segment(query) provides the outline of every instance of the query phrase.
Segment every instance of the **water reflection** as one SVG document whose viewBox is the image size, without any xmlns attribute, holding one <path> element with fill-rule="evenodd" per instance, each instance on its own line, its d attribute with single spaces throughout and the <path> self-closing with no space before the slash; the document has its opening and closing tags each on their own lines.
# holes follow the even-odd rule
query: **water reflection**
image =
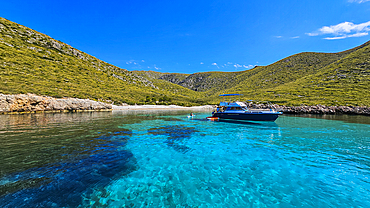
<svg viewBox="0 0 370 208">
<path fill-rule="evenodd" d="M 356 115 L 338 114 L 339 115 L 331 114 L 299 114 L 295 115 L 287 114 L 283 116 L 296 117 L 314 118 L 318 119 L 335 120 L 346 122 L 349 123 L 353 123 L 370 124 L 370 116 L 362 115 Z"/>
<path fill-rule="evenodd" d="M 5 129 L 9 130 L 8 128 L 18 129 L 23 127 L 32 128 L 36 127 L 37 128 L 51 124 L 63 123 L 68 122 L 85 122 L 93 119 L 106 118 L 107 115 L 111 115 L 111 112 L 83 112 L 79 113 L 42 113 L 32 114 L 0 115 L 0 133 Z"/>
<path fill-rule="evenodd" d="M 173 115 L 173 116 L 177 115 L 181 115 L 193 113 L 204 113 L 208 112 L 210 113 L 212 111 L 205 109 L 201 109 L 185 110 L 181 110 L 169 109 L 165 110 L 161 109 L 157 109 L 155 110 L 116 110 L 112 111 L 112 114 L 115 115 L 147 115 L 166 116 Z"/>
<path fill-rule="evenodd" d="M 262 121 L 260 122 L 256 121 L 240 120 L 227 120 L 224 119 L 217 121 L 223 123 L 237 124 L 253 126 L 270 127 L 278 127 L 278 124 L 274 122 L 270 122 Z"/>
</svg>

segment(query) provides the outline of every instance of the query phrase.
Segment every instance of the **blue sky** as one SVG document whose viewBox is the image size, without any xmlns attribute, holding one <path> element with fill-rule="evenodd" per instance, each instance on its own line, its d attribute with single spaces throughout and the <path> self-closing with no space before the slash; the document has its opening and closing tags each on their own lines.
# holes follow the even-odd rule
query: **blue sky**
<svg viewBox="0 0 370 208">
<path fill-rule="evenodd" d="M 2 1 L 0 9 L 0 16 L 48 35 L 111 64 L 130 70 L 152 70 L 162 72 L 192 73 L 210 71 L 240 71 L 249 69 L 256 65 L 268 65 L 288 56 L 302 52 L 338 52 L 358 46 L 370 40 L 370 0 L 298 0 L 292 1 L 282 0 L 278 1 L 274 0 L 251 1 L 243 0 L 193 0 L 179 1 L 167 0 L 145 1 L 141 0 L 81 1 L 46 1 L 42 0 L 34 1 L 17 0 L 19 1 Z"/>
</svg>

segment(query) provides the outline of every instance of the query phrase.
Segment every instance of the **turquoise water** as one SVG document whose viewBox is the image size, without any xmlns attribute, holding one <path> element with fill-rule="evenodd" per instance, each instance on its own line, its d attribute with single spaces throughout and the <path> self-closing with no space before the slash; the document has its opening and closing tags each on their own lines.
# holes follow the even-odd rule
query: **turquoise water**
<svg viewBox="0 0 370 208">
<path fill-rule="evenodd" d="M 210 113 L 197 113 L 195 118 L 189 119 L 186 112 L 95 112 L 91 113 L 8 115 L 0 115 L 0 207 L 370 207 L 370 117 L 358 116 L 282 116 L 275 122 L 215 122 L 204 119 Z"/>
</svg>

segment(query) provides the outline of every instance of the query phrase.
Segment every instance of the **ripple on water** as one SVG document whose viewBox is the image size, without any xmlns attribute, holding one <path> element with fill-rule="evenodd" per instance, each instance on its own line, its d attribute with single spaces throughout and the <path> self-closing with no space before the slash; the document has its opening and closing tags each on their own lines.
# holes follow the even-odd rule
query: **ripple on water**
<svg viewBox="0 0 370 208">
<path fill-rule="evenodd" d="M 180 141 L 192 150 L 185 153 L 159 145 L 148 145 L 151 140 L 144 137 L 151 137 L 142 133 L 140 141 L 135 141 L 136 146 L 133 150 L 135 155 L 140 155 L 138 163 L 139 169 L 113 182 L 102 190 L 96 190 L 92 195 L 85 195 L 88 202 L 99 206 L 136 207 L 158 206 L 167 207 L 247 207 L 251 206 L 260 207 L 346 207 L 356 205 L 369 206 L 368 193 L 369 188 L 368 169 L 359 172 L 358 165 L 364 162 L 351 159 L 357 165 L 346 162 L 352 155 L 346 155 L 332 148 L 337 146 L 350 148 L 355 145 L 350 136 L 353 129 L 343 129 L 338 123 L 326 125 L 337 127 L 328 130 L 325 125 L 310 125 L 314 132 L 325 132 L 324 135 L 315 133 L 308 133 L 307 120 L 292 119 L 292 128 L 288 119 L 288 125 L 275 125 L 260 123 L 253 124 L 236 122 L 214 123 L 200 123 L 191 130 L 184 125 L 167 125 L 156 127 L 152 127 L 146 123 L 139 127 L 143 130 L 147 129 L 148 133 L 154 136 L 165 136 L 165 139 L 171 139 Z M 367 131 L 363 127 L 356 130 L 363 133 Z M 192 127 L 194 121 L 189 121 Z M 342 142 L 344 136 L 347 140 Z M 196 127 L 202 125 L 201 129 Z M 333 135 L 329 137 L 331 131 Z M 340 134 L 340 138 L 335 137 Z"/>
<path fill-rule="evenodd" d="M 167 138 L 165 142 L 168 146 L 173 148 L 174 150 L 185 153 L 186 152 L 190 150 L 190 148 L 185 145 L 181 144 L 182 140 L 188 138 L 190 138 L 193 133 L 197 132 L 194 127 L 189 127 L 178 125 L 170 125 L 168 126 L 167 126 L 151 128 L 148 130 L 148 133 L 153 135 L 156 136 L 160 135 L 161 136 L 167 136 Z"/>
<path fill-rule="evenodd" d="M 23 184 L 32 183 L 37 185 L 5 190 L 11 193 L 0 198 L 0 203 L 6 207 L 22 206 L 27 207 L 159 207 L 370 207 L 369 193 L 370 185 L 369 125 L 314 118 L 288 117 L 282 116 L 275 123 L 267 122 L 211 122 L 201 118 L 209 115 L 197 114 L 197 119 L 187 119 L 185 114 L 142 116 L 129 114 L 111 117 L 86 123 L 80 122 L 58 131 L 43 129 L 44 133 L 39 135 L 34 132 L 16 133 L 9 133 L 6 138 L 18 138 L 17 142 L 25 142 L 23 138 L 27 135 L 37 143 L 53 140 L 52 144 L 44 142 L 40 147 L 45 148 L 44 154 L 55 151 L 55 155 L 63 155 L 49 162 L 39 162 L 37 166 L 6 173 L 0 181 L 1 188 L 18 180 Z M 12 161 L 11 155 L 6 155 L 8 159 Z M 29 178 L 33 182 L 25 182 Z"/>
</svg>

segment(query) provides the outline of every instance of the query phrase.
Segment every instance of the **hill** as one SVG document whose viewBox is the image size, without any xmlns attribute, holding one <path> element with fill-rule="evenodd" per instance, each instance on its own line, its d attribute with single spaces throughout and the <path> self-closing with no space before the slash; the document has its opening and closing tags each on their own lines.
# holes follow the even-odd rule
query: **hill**
<svg viewBox="0 0 370 208">
<path fill-rule="evenodd" d="M 224 93 L 239 93 L 244 94 L 243 99 L 270 100 L 278 104 L 293 105 L 299 105 L 303 104 L 312 105 L 318 104 L 333 105 L 369 105 L 370 90 L 369 73 L 370 41 L 362 45 L 349 50 L 337 53 L 323 53 L 305 52 L 290 56 L 267 66 L 259 66 L 252 69 L 240 72 L 209 72 L 192 74 L 184 78 L 179 82 L 174 82 L 170 79 L 167 80 L 195 91 L 200 91 L 204 93 L 204 98 L 205 102 L 217 104 L 218 100 L 217 95 Z"/>
<path fill-rule="evenodd" d="M 50 37 L 0 17 L 0 93 L 7 94 L 30 93 L 55 97 L 71 97 L 118 103 L 139 104 L 160 102 L 167 104 L 192 105 L 215 104 L 219 101 L 218 95 L 224 93 L 239 93 L 244 94 L 244 99 L 270 100 L 277 104 L 292 105 L 314 105 L 318 104 L 331 105 L 370 105 L 370 76 L 370 41 L 362 45 L 349 50 L 337 53 L 322 53 L 306 52 L 293 55 L 266 66 L 258 66 L 250 70 L 235 72 L 207 72 L 190 74 L 170 73 L 163 73 L 151 71 L 128 71 L 109 64 Z"/>
<path fill-rule="evenodd" d="M 369 98 L 370 86 L 369 77 L 370 69 L 369 56 L 370 42 L 366 43 L 353 49 L 338 53 L 302 53 L 288 57 L 271 65 L 264 67 L 258 67 L 248 72 L 241 74 L 239 78 L 240 82 L 235 83 L 235 87 L 229 88 L 228 92 L 238 91 L 247 95 L 254 99 L 272 100 L 280 104 L 293 105 L 298 105 L 302 104 L 311 105 L 319 104 L 332 105 L 369 105 Z"/>
<path fill-rule="evenodd" d="M 275 93 L 282 94 L 282 98 L 286 100 L 293 100 L 297 103 L 306 103 L 311 104 L 322 103 L 328 105 L 343 105 L 366 106 L 370 106 L 370 45 L 368 41 L 366 44 L 337 61 L 323 68 L 318 72 L 312 75 L 305 76 L 293 82 L 282 85 L 275 88 Z"/>
<path fill-rule="evenodd" d="M 197 104 L 191 101 L 197 100 L 197 95 L 192 91 L 188 89 L 169 82 L 165 84 L 168 88 L 177 89 L 171 92 L 167 89 L 160 88 L 147 79 L 135 73 L 117 67 L 102 61 L 98 59 L 50 37 L 23 26 L 0 17 L 0 93 L 7 94 L 30 93 L 55 97 L 65 97 L 88 98 L 94 100 L 100 100 L 118 103 L 126 103 L 133 104 L 148 101 L 165 100 L 162 98 L 170 98 L 173 103 L 184 105 Z"/>
</svg>

